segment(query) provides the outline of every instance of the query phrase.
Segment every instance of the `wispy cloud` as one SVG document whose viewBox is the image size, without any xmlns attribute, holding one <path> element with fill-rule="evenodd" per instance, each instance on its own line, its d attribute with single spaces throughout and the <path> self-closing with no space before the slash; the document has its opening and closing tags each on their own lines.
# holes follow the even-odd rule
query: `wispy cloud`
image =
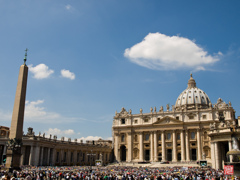
<svg viewBox="0 0 240 180">
<path fill-rule="evenodd" d="M 69 71 L 69 70 L 62 69 L 61 72 L 61 76 L 65 78 L 70 78 L 68 79 L 74 80 L 75 78 L 75 74 L 74 73 Z"/>
<path fill-rule="evenodd" d="M 45 132 L 48 137 L 51 133 L 51 135 L 56 135 L 60 137 L 69 136 L 76 134 L 74 130 L 72 129 L 63 130 L 56 128 L 50 128 L 46 131 Z"/>
<path fill-rule="evenodd" d="M 72 6 L 68 4 L 68 5 L 65 6 L 66 10 L 71 10 L 72 8 Z"/>
<path fill-rule="evenodd" d="M 49 137 L 51 133 L 52 136 L 55 135 L 57 136 L 57 139 L 61 139 L 63 136 L 66 142 L 67 141 L 69 137 L 70 139 L 71 137 L 72 141 L 76 138 L 78 142 L 81 142 L 82 139 L 84 143 L 85 142 L 89 140 L 95 140 L 104 139 L 100 136 L 91 136 L 83 137 L 79 137 L 80 133 L 79 132 L 77 133 L 72 129 L 63 130 L 56 128 L 50 128 L 47 130 L 43 132 L 46 134 L 46 137 Z M 112 140 L 112 137 L 108 137 L 108 138 L 105 139 L 107 140 Z"/>
<path fill-rule="evenodd" d="M 40 64 L 34 67 L 32 66 L 34 65 L 29 65 L 29 69 L 31 73 L 33 73 L 34 76 L 32 76 L 36 79 L 44 79 L 50 77 L 50 75 L 54 73 L 54 70 L 48 69 L 50 68 L 46 65 L 44 64 Z"/>
<path fill-rule="evenodd" d="M 25 110 L 25 120 L 28 122 L 35 122 L 48 123 L 52 123 L 56 124 L 57 123 L 74 122 L 78 120 L 81 120 L 81 118 L 73 118 L 65 117 L 60 114 L 55 112 L 51 112 L 47 111 L 43 105 L 44 101 L 45 100 L 38 100 L 36 101 L 26 101 Z"/>
<path fill-rule="evenodd" d="M 82 141 L 85 142 L 88 140 L 98 140 L 103 138 L 99 136 L 86 136 L 88 137 L 84 137 L 78 138 L 78 141 L 84 140 Z"/>
<path fill-rule="evenodd" d="M 170 70 L 186 68 L 190 68 L 196 70 L 205 70 L 205 67 L 214 63 L 220 60 L 220 56 L 222 56 L 221 51 L 213 55 L 209 55 L 207 51 L 206 51 L 198 45 L 192 40 L 183 37 L 175 36 L 169 36 L 159 33 L 149 33 L 140 43 L 136 44 L 130 48 L 125 49 L 124 56 L 128 58 L 132 62 L 144 67 L 151 69 L 162 70 Z"/>
</svg>

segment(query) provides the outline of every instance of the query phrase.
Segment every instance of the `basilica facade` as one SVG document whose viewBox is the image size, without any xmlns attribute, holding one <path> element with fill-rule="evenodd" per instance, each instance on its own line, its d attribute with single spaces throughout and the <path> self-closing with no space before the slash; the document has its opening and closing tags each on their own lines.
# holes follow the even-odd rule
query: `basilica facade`
<svg viewBox="0 0 240 180">
<path fill-rule="evenodd" d="M 235 111 L 230 103 L 225 103 L 220 97 L 215 104 L 212 104 L 207 94 L 196 86 L 196 83 L 191 74 L 189 81 L 188 79 L 187 87 L 178 97 L 175 104 L 171 108 L 168 104 L 165 111 L 162 106 L 158 112 L 156 107 L 150 109 L 150 113 L 144 113 L 141 108 L 139 114 L 132 114 L 131 108 L 128 112 L 125 108 L 122 108 L 120 112 L 116 112 L 114 117 L 113 124 L 114 156 L 116 160 L 120 162 L 154 162 L 187 163 L 192 163 L 203 160 L 207 161 L 209 165 L 214 168 L 221 169 L 227 160 L 226 153 L 230 150 L 232 150 L 232 142 L 233 137 L 238 140 L 240 137 L 240 132 L 238 129 L 238 121 L 235 117 Z M 229 161 L 232 161 L 231 156 Z"/>
</svg>

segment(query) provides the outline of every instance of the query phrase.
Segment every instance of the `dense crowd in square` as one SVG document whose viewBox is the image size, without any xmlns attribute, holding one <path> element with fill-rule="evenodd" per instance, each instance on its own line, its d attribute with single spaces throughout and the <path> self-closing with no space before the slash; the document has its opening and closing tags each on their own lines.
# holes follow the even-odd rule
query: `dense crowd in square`
<svg viewBox="0 0 240 180">
<path fill-rule="evenodd" d="M 225 180 L 232 179 L 236 180 L 239 179 L 235 176 L 224 175 L 224 170 L 216 170 L 209 167 L 208 168 L 194 167 L 153 167 L 142 167 L 114 166 L 97 167 L 95 166 L 92 167 L 88 166 L 56 167 L 49 167 L 40 166 L 42 167 L 30 166 L 23 166 L 20 171 L 13 170 L 13 173 L 8 173 L 7 171 L 3 170 L 0 171 L 0 175 L 1 179 L 9 179 L 13 180 L 17 179 L 38 180 Z"/>
</svg>

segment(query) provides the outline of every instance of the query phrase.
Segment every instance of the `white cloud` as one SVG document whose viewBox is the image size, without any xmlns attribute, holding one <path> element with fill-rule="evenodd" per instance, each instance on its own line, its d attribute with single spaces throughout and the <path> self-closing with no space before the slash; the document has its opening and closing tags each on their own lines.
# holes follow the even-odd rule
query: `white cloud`
<svg viewBox="0 0 240 180">
<path fill-rule="evenodd" d="M 49 67 L 44 64 L 40 64 L 34 67 L 32 66 L 34 65 L 29 65 L 29 69 L 31 73 L 32 72 L 34 74 L 34 78 L 39 79 L 43 79 L 48 78 L 52 73 L 53 75 L 54 71 L 50 69 L 49 68 Z"/>
<path fill-rule="evenodd" d="M 75 78 L 75 74 L 71 72 L 68 70 L 63 69 L 62 71 L 61 69 L 61 73 L 62 77 L 68 78 L 72 80 L 76 79 Z"/>
<path fill-rule="evenodd" d="M 71 10 L 72 8 L 72 6 L 68 4 L 69 5 L 67 5 L 64 7 L 68 10 Z"/>
<path fill-rule="evenodd" d="M 175 36 L 169 36 L 159 33 L 149 33 L 143 40 L 142 42 L 136 44 L 130 48 L 125 49 L 124 56 L 128 58 L 132 62 L 144 67 L 151 69 L 162 70 L 169 70 L 176 69 L 189 68 L 197 70 L 205 70 L 204 66 L 210 65 L 218 61 L 222 53 L 220 52 L 212 56 L 206 51 L 198 45 L 192 40 L 183 37 Z"/>
<path fill-rule="evenodd" d="M 104 139 L 102 137 L 98 136 L 90 136 L 77 138 L 76 137 L 80 134 L 79 132 L 77 133 L 75 133 L 75 131 L 73 129 L 63 130 L 56 128 L 50 128 L 46 131 L 44 131 L 45 135 L 45 137 L 50 137 L 50 133 L 52 135 L 52 139 L 55 134 L 59 140 L 63 137 L 64 137 L 64 140 L 67 141 L 69 137 L 70 139 L 71 137 L 71 141 L 73 142 L 75 138 L 77 139 L 77 142 L 81 142 L 82 139 L 83 141 L 83 142 L 94 140 Z M 112 140 L 112 137 L 109 137 L 105 140 Z"/>
<path fill-rule="evenodd" d="M 42 106 L 44 102 L 44 100 L 39 100 L 35 101 L 26 101 L 25 106 L 25 120 L 28 122 L 33 122 L 50 123 L 62 123 L 66 122 L 66 119 L 69 122 L 73 122 L 77 119 L 72 118 L 68 118 L 64 117 L 59 114 L 55 112 L 50 112 L 46 111 L 44 107 Z"/>
<path fill-rule="evenodd" d="M 78 138 L 78 141 L 84 140 L 82 141 L 85 142 L 88 140 L 98 140 L 103 138 L 99 136 L 86 136 L 88 137 L 84 137 Z"/>
<path fill-rule="evenodd" d="M 57 135 L 59 140 L 61 137 L 62 137 L 76 134 L 73 129 L 63 130 L 61 130 L 57 128 L 49 128 L 46 132 L 45 130 L 46 136 L 49 136 L 50 134 L 53 135 Z"/>
</svg>

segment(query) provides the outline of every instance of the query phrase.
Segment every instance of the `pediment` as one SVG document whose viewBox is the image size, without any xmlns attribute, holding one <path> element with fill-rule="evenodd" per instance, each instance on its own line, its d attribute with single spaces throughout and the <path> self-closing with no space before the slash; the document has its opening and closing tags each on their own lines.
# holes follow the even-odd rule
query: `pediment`
<svg viewBox="0 0 240 180">
<path fill-rule="evenodd" d="M 163 124 L 161 125 L 172 124 L 183 124 L 183 122 L 174 118 L 168 116 L 164 117 L 163 118 L 159 120 L 152 124 L 158 125 Z"/>
<path fill-rule="evenodd" d="M 115 116 L 116 118 L 121 117 L 127 117 L 129 114 L 124 107 L 123 109 L 122 107 L 121 112 L 117 113 L 116 111 Z M 130 110 L 130 112 L 131 112 L 131 111 Z"/>
</svg>

